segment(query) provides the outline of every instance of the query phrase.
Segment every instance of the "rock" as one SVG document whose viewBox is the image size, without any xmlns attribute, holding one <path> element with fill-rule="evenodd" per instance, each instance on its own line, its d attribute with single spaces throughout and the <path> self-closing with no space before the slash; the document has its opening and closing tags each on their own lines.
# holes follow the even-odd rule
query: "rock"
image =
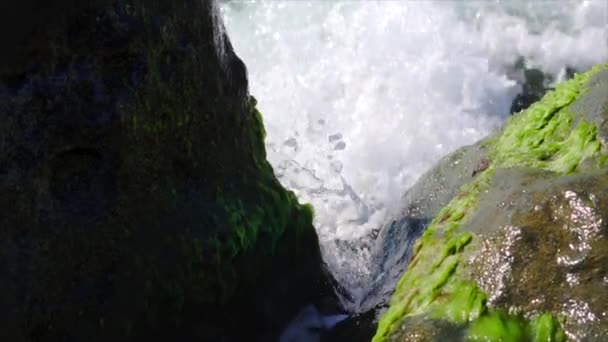
<svg viewBox="0 0 608 342">
<path fill-rule="evenodd" d="M 403 195 L 401 201 L 404 209 L 399 213 L 385 226 L 381 230 L 373 250 L 373 259 L 372 264 L 378 268 L 374 270 L 375 280 L 360 306 L 363 312 L 387 305 L 397 282 L 407 267 L 415 241 L 419 238 L 430 222 L 439 212 L 458 192 L 461 187 L 472 180 L 483 166 L 489 162 L 486 156 L 489 146 L 488 141 L 482 140 L 476 144 L 460 148 L 442 159 L 430 170 L 421 177 L 416 184 Z"/>
<path fill-rule="evenodd" d="M 608 65 L 603 65 L 561 84 L 528 109 L 514 116 L 501 131 L 484 140 L 486 165 L 469 178 L 447 205 L 435 215 L 421 238 L 417 241 L 407 268 L 397 284 L 388 309 L 381 318 L 373 341 L 413 341 L 444 340 L 489 341 L 563 341 L 567 339 L 578 341 L 608 340 L 608 298 L 605 294 L 608 271 L 605 266 L 608 257 L 606 221 L 608 217 L 608 176 L 605 123 L 608 118 Z M 390 247 L 388 254 L 395 250 L 402 254 L 398 247 Z M 397 235 L 408 235 L 403 227 Z M 475 170 L 479 162 L 469 162 Z"/>
<path fill-rule="evenodd" d="M 548 91 L 553 89 L 551 85 L 556 81 L 552 75 L 545 73 L 540 69 L 527 66 L 524 58 L 519 58 L 508 73 L 517 83 L 521 85 L 521 93 L 518 94 L 511 103 L 510 112 L 512 114 L 520 112 L 541 99 Z M 570 79 L 575 75 L 576 70 L 569 66 L 565 66 L 562 70 L 557 79 L 562 81 Z"/>
<path fill-rule="evenodd" d="M 608 232 L 605 222 L 608 218 L 608 173 L 604 171 L 576 174 L 555 178 L 543 171 L 534 171 L 515 169 L 499 169 L 494 176 L 492 188 L 480 198 L 479 207 L 463 228 L 476 234 L 478 245 L 466 250 L 467 267 L 471 277 L 486 294 L 489 305 L 514 313 L 526 315 L 548 312 L 566 318 L 563 327 L 569 337 L 574 340 L 604 340 L 608 335 L 608 325 L 604 318 L 608 312 L 608 297 L 605 290 L 608 285 Z"/>
<path fill-rule="evenodd" d="M 3 4 L 0 17 L 3 27 L 2 46 L 15 46 L 15 54 L 3 57 L 0 70 L 0 287 L 1 334 L 9 341 L 120 341 L 157 340 L 204 341 L 273 341 L 302 306 L 334 295 L 324 273 L 310 206 L 299 204 L 294 194 L 282 188 L 266 160 L 262 120 L 249 93 L 245 65 L 233 52 L 214 1 L 113 1 L 60 1 L 47 4 L 27 0 Z"/>
<path fill-rule="evenodd" d="M 522 86 L 522 92 L 516 96 L 511 105 L 510 110 L 511 114 L 517 113 L 528 108 L 531 105 L 541 99 L 548 90 L 548 85 L 551 81 L 551 78 L 546 75 L 539 69 L 524 69 L 524 80 Z"/>
<path fill-rule="evenodd" d="M 372 338 L 377 327 L 377 313 L 385 310 L 388 305 L 397 283 L 407 268 L 415 242 L 422 234 L 432 219 L 454 196 L 463 185 L 472 180 L 485 164 L 490 164 L 486 156 L 488 149 L 488 141 L 483 140 L 473 145 L 462 147 L 442 159 L 430 170 L 421 177 L 416 184 L 405 193 L 401 199 L 404 209 L 393 217 L 389 224 L 382 227 L 378 236 L 370 239 L 376 243 L 372 248 L 372 260 L 370 264 L 374 267 L 371 286 L 356 307 L 360 314 L 354 315 L 337 326 L 326 341 L 368 341 Z"/>
</svg>

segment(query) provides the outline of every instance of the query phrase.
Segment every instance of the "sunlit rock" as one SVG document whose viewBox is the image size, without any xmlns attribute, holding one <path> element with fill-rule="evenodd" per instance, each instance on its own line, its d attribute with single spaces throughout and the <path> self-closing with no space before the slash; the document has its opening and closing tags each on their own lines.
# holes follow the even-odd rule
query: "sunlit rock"
<svg viewBox="0 0 608 342">
<path fill-rule="evenodd" d="M 485 149 L 483 160 L 466 164 L 476 172 L 455 194 L 447 205 L 433 216 L 428 228 L 416 244 L 404 274 L 398 281 L 388 309 L 382 316 L 374 341 L 445 341 L 447 335 L 456 340 L 479 341 L 562 341 L 568 338 L 575 341 L 602 340 L 608 338 L 606 282 L 608 271 L 605 265 L 608 258 L 606 221 L 608 217 L 608 172 L 605 122 L 608 118 L 608 66 L 599 66 L 559 85 L 527 110 L 514 116 L 501 131 L 480 143 Z"/>
</svg>

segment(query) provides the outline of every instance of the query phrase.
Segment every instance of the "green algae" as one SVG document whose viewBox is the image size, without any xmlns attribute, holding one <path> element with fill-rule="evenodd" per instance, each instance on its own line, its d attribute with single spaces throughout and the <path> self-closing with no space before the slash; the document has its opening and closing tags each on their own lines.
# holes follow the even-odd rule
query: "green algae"
<svg viewBox="0 0 608 342">
<path fill-rule="evenodd" d="M 517 316 L 508 314 L 502 311 L 496 311 L 483 316 L 471 323 L 467 330 L 465 341 L 470 342 L 492 342 L 496 341 L 511 342 L 531 341 L 556 342 L 562 342 L 566 340 L 564 332 L 560 328 L 560 323 L 551 314 L 542 314 L 530 320 Z"/>
<path fill-rule="evenodd" d="M 547 314 L 543 314 L 537 316 L 529 323 L 527 332 L 528 338 L 532 341 L 549 341 L 562 342 L 566 340 L 565 332 L 561 328 L 561 323 L 553 315 Z"/>
<path fill-rule="evenodd" d="M 190 293 L 190 304 L 211 303 L 225 306 L 242 292 L 252 291 L 260 279 L 280 270 L 268 266 L 280 249 L 291 249 L 301 236 L 314 234 L 313 211 L 309 205 L 300 204 L 294 193 L 283 188 L 276 178 L 271 165 L 267 162 L 264 141 L 266 135 L 261 112 L 256 108 L 258 100 L 247 94 L 216 94 L 212 86 L 202 83 L 198 75 L 203 65 L 210 70 L 221 70 L 223 65 L 205 64 L 190 54 L 175 48 L 185 36 L 195 35 L 203 24 L 195 20 L 187 24 L 171 17 L 166 22 L 161 35 L 153 31 L 147 32 L 132 44 L 131 51 L 145 51 L 146 74 L 138 88 L 132 91 L 134 100 L 124 108 L 122 117 L 126 127 L 126 144 L 130 146 L 129 157 L 125 164 L 127 168 L 145 170 L 142 179 L 150 179 L 153 183 L 140 186 L 154 188 L 157 193 L 169 193 L 163 206 L 179 209 L 176 193 L 183 190 L 182 180 L 202 181 L 213 189 L 207 196 L 210 205 L 198 209 L 200 217 L 199 227 L 174 227 L 176 231 L 184 230 L 184 238 L 179 241 L 167 240 L 162 248 L 173 251 L 180 256 L 175 259 L 187 261 L 163 273 L 155 272 L 154 267 L 160 260 L 144 259 L 140 264 L 143 273 L 150 274 L 149 280 L 153 285 L 147 295 L 149 303 L 158 302 L 157 298 L 168 298 L 167 302 L 173 303 L 175 312 L 182 310 L 184 293 Z M 194 161 L 193 173 L 184 174 L 180 168 L 180 160 Z M 144 21 L 149 20 L 146 5 L 133 5 L 134 10 Z M 155 174 L 169 174 L 175 176 L 159 179 Z M 162 306 L 147 311 L 161 311 Z M 314 251 L 309 262 L 314 263 Z"/>
<path fill-rule="evenodd" d="M 518 320 L 501 313 L 491 313 L 480 318 L 472 323 L 467 332 L 466 341 L 469 342 L 487 342 L 496 341 L 513 342 L 524 341 L 525 331 L 524 324 Z"/>
<path fill-rule="evenodd" d="M 475 237 L 469 233 L 457 231 L 470 212 L 476 208 L 480 192 L 489 188 L 494 172 L 499 168 L 524 167 L 562 173 L 575 172 L 584 161 L 596 158 L 602 163 L 606 158 L 602 145 L 597 136 L 596 122 L 588 122 L 583 119 L 576 120 L 576 114 L 568 108 L 586 89 L 589 80 L 607 66 L 596 66 L 587 73 L 576 75 L 572 80 L 559 84 L 554 91 L 547 93 L 544 98 L 522 113 L 511 118 L 499 135 L 486 140 L 489 151 L 490 166 L 470 183 L 463 186 L 458 194 L 434 219 L 416 245 L 410 265 L 396 286 L 389 309 L 381 317 L 373 342 L 381 342 L 391 335 L 402 320 L 408 317 L 425 316 L 438 320 L 445 320 L 462 325 L 472 322 L 466 339 L 472 341 L 519 341 L 525 337 L 531 341 L 564 341 L 563 332 L 555 317 L 550 314 L 543 314 L 531 321 L 495 313 L 486 305 L 486 294 L 459 268 L 463 251 Z"/>
<path fill-rule="evenodd" d="M 266 159 L 262 116 L 248 92 L 245 66 L 232 50 L 215 4 L 208 1 L 124 1 L 59 18 L 50 43 L 57 47 L 34 67 L 20 72 L 9 88 L 19 89 L 34 78 L 36 86 L 12 93 L 0 105 L 9 115 L 0 129 L 1 163 L 11 177 L 0 180 L 0 187 L 8 194 L 2 203 L 3 250 L 12 250 L 6 262 L 15 265 L 15 275 L 3 274 L 3 296 L 16 313 L 3 325 L 35 334 L 42 340 L 111 340 L 117 336 L 140 341 L 164 331 L 172 339 L 213 341 L 228 337 L 237 341 L 244 334 L 274 333 L 303 302 L 325 295 L 324 273 L 310 206 L 300 204 L 294 194 L 281 187 Z M 41 136 L 24 139 L 33 130 Z M 65 152 L 78 152 L 63 159 Z M 247 327 L 240 333 L 232 327 Z"/>
<path fill-rule="evenodd" d="M 453 298 L 446 304 L 438 307 L 431 315 L 434 318 L 443 318 L 447 317 L 451 322 L 462 324 L 475 319 L 485 313 L 486 308 L 485 305 L 487 299 L 485 294 L 481 291 L 478 288 L 474 283 L 466 281 L 461 281 L 454 283 L 455 287 L 448 290 L 453 294 Z"/>
<path fill-rule="evenodd" d="M 506 126 L 505 130 L 496 142 L 494 151 L 491 155 L 494 168 L 503 167 L 526 167 L 562 173 L 566 173 L 574 171 L 581 161 L 590 157 L 601 149 L 601 144 L 597 138 L 597 126 L 580 119 L 575 128 L 571 128 L 575 121 L 575 114 L 565 106 L 572 104 L 584 90 L 591 77 L 601 69 L 597 67 L 588 72 L 576 75 L 572 80 L 559 84 L 554 91 L 550 92 L 540 101 L 534 104 L 521 115 L 514 116 Z"/>
</svg>

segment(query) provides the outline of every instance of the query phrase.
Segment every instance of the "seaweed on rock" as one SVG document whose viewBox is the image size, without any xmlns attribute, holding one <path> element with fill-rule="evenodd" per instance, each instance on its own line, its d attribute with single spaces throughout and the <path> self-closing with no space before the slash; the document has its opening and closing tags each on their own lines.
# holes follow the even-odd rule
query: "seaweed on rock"
<svg viewBox="0 0 608 342">
<path fill-rule="evenodd" d="M 607 117 L 605 102 L 608 97 L 604 84 L 608 73 L 607 66 L 598 66 L 559 85 L 527 110 L 511 118 L 502 131 L 487 140 L 489 165 L 476 177 L 463 187 L 447 206 L 440 211 L 416 245 L 410 265 L 397 285 L 388 310 L 383 314 L 373 341 L 414 340 L 441 340 L 441 330 L 460 329 L 462 338 L 471 341 L 501 340 L 506 341 L 563 341 L 566 336 L 563 323 L 569 317 L 559 310 L 539 311 L 524 311 L 509 306 L 508 298 L 500 305 L 489 300 L 486 286 L 480 286 L 480 274 L 475 274 L 476 266 L 473 257 L 488 238 L 486 232 L 501 229 L 497 227 L 485 227 L 482 219 L 471 221 L 481 211 L 486 211 L 486 207 L 501 204 L 492 202 L 480 210 L 480 198 L 497 186 L 495 175 L 499 169 L 530 169 L 545 172 L 542 176 L 561 180 L 561 175 L 592 172 L 604 168 L 607 154 L 598 130 Z M 429 331 L 428 324 L 419 322 L 445 322 L 449 328 L 437 323 Z M 576 328 L 566 327 L 566 333 L 575 335 Z M 581 106 L 582 102 L 595 104 L 593 106 Z M 597 100 L 589 100 L 590 95 Z M 482 253 L 482 257 L 490 257 Z"/>
<path fill-rule="evenodd" d="M 312 224 L 313 211 L 280 185 L 266 159 L 262 118 L 248 90 L 246 67 L 233 51 L 223 28 L 215 1 L 113 1 L 98 1 L 64 10 L 72 2 L 58 2 L 52 6 L 58 19 L 35 23 L 34 37 L 16 48 L 24 57 L 0 68 L 0 192 L 0 301 L 7 317 L 0 326 L 10 340 L 56 341 L 60 340 L 99 341 L 167 339 L 176 340 L 272 340 L 300 307 L 333 295 L 323 269 L 317 237 Z"/>
</svg>

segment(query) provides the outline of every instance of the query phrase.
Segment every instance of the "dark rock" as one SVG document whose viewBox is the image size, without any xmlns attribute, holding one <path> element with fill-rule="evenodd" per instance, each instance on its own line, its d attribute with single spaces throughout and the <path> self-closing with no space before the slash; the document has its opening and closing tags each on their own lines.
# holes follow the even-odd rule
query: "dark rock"
<svg viewBox="0 0 608 342">
<path fill-rule="evenodd" d="M 361 305 L 363 311 L 384 307 L 388 302 L 398 280 L 406 270 L 409 262 L 414 244 L 441 209 L 457 194 L 460 187 L 470 181 L 479 172 L 480 164 L 487 160 L 488 141 L 482 141 L 474 145 L 462 147 L 440 160 L 437 165 L 422 176 L 415 185 L 402 196 L 401 202 L 404 209 L 392 219 L 390 224 L 384 225 L 380 231 L 373 250 L 373 263 L 377 268 L 374 272 L 375 280 Z"/>
<path fill-rule="evenodd" d="M 524 81 L 522 85 L 522 92 L 516 96 L 511 105 L 510 112 L 512 114 L 517 113 L 525 109 L 542 98 L 542 96 L 548 91 L 547 85 L 547 81 L 551 79 L 540 70 L 536 69 L 526 69 L 524 72 Z"/>
<path fill-rule="evenodd" d="M 522 91 L 514 99 L 511 104 L 510 113 L 513 114 L 520 112 L 526 109 L 531 105 L 541 99 L 548 91 L 553 89 L 551 84 L 555 82 L 554 77 L 550 74 L 545 73 L 541 70 L 536 68 L 528 68 L 524 59 L 523 58 L 519 58 L 514 65 L 512 70 L 510 72 L 512 76 L 522 87 Z M 563 74 L 563 80 L 568 80 L 575 76 L 576 70 L 569 66 L 567 66 L 562 70 Z"/>
<path fill-rule="evenodd" d="M 281 329 L 303 305 L 334 296 L 323 271 L 316 233 L 312 226 L 312 208 L 299 204 L 293 193 L 283 190 L 265 158 L 264 129 L 253 98 L 248 95 L 247 74 L 243 62 L 235 55 L 223 27 L 215 1 L 105 1 L 3 2 L 0 12 L 2 46 L 11 51 L 0 59 L 0 294 L 2 336 L 9 341 L 112 341 L 155 340 L 203 341 L 266 341 L 276 339 Z"/>
</svg>

